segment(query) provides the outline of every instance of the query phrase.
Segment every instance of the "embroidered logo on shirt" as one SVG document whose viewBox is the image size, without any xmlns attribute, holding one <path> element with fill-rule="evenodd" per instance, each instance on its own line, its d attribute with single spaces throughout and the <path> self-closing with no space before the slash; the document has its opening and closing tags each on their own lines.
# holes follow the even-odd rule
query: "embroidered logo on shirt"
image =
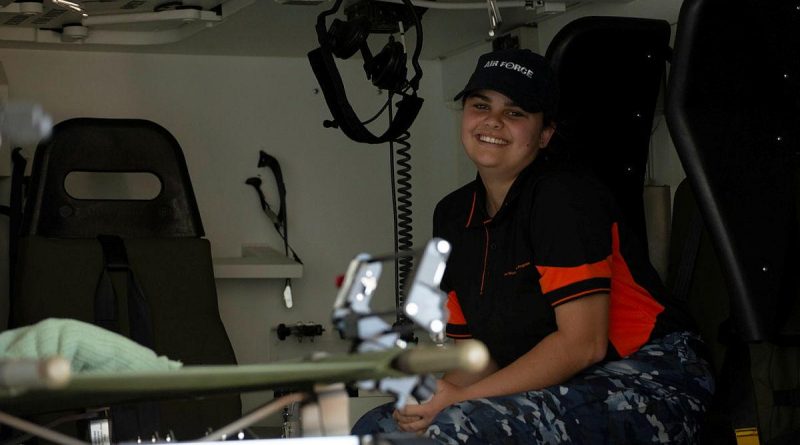
<svg viewBox="0 0 800 445">
<path fill-rule="evenodd" d="M 531 264 L 528 260 L 528 262 L 523 263 L 516 266 L 514 270 L 505 272 L 504 275 L 506 277 L 513 276 L 517 274 L 519 270 L 529 267 Z"/>
</svg>

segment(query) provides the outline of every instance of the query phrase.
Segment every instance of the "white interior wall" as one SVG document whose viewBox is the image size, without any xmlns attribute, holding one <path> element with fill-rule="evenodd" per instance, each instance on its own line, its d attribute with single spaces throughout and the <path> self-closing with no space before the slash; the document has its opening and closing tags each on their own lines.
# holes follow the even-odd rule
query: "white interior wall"
<svg viewBox="0 0 800 445">
<path fill-rule="evenodd" d="M 306 58 L 250 58 L 1 49 L 0 56 L 9 80 L 10 100 L 36 101 L 58 121 L 78 116 L 151 119 L 168 129 L 178 140 L 184 151 L 206 231 L 214 256 L 237 256 L 244 243 L 266 243 L 280 250 L 283 244 L 258 206 L 255 191 L 243 183 L 247 177 L 262 174 L 266 185 L 273 185 L 269 171 L 256 168 L 260 148 L 278 158 L 286 181 L 290 242 L 305 263 L 303 278 L 293 280 L 295 308 L 285 309 L 282 298 L 283 280 L 247 279 L 217 281 L 221 314 L 240 363 L 262 362 L 304 355 L 313 350 L 345 350 L 348 345 L 331 330 L 329 317 L 336 290 L 334 284 L 336 276 L 345 272 L 349 260 L 360 251 L 377 254 L 391 252 L 393 244 L 388 145 L 371 146 L 352 142 L 338 130 L 322 128 L 321 122 L 331 117 Z M 453 114 L 441 96 L 439 61 L 424 63 L 420 93 L 426 103 L 411 130 L 415 246 L 422 246 L 431 234 L 431 214 L 436 201 L 456 186 L 455 133 L 441 130 L 454 128 Z M 367 82 L 359 61 L 339 65 L 355 110 L 365 118 L 371 115 L 386 98 Z M 321 323 L 327 331 L 317 342 L 278 341 L 272 329 L 280 323 L 292 324 L 299 321 Z M 380 306 L 393 307 L 393 272 L 388 265 L 380 285 Z M 272 394 L 245 397 L 245 409 Z M 278 205 L 273 187 L 266 187 L 269 202 Z M 385 121 L 376 123 L 376 132 L 385 129 Z"/>
</svg>

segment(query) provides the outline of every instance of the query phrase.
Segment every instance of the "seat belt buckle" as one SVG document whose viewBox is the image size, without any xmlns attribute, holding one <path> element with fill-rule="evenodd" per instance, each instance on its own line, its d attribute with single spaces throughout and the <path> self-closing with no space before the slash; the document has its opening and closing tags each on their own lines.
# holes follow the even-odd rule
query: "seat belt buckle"
<svg viewBox="0 0 800 445">
<path fill-rule="evenodd" d="M 737 445 L 760 445 L 758 430 L 756 427 L 752 427 L 748 428 L 741 428 L 735 429 L 736 441 Z"/>
</svg>

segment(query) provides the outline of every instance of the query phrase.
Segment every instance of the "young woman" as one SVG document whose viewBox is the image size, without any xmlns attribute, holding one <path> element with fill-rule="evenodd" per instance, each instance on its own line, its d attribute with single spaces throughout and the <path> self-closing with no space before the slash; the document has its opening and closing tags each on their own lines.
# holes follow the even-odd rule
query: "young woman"
<svg viewBox="0 0 800 445">
<path fill-rule="evenodd" d="M 493 358 L 490 367 L 478 375 L 446 373 L 431 401 L 396 411 L 387 406 L 377 408 L 361 418 L 352 431 L 357 434 L 403 431 L 424 434 L 445 443 L 628 443 L 693 443 L 714 387 L 708 363 L 698 353 L 702 345 L 684 312 L 672 304 L 648 258 L 645 246 L 633 237 L 608 191 L 589 175 L 547 159 L 543 152 L 555 131 L 554 120 L 558 98 L 556 79 L 543 57 L 527 50 L 502 50 L 482 55 L 465 89 L 455 98 L 464 100 L 461 137 L 465 151 L 478 169 L 478 179 L 440 200 L 434 214 L 434 235 L 449 240 L 453 247 L 441 288 L 449 293 L 447 335 L 453 339 L 477 338 L 486 344 Z"/>
</svg>

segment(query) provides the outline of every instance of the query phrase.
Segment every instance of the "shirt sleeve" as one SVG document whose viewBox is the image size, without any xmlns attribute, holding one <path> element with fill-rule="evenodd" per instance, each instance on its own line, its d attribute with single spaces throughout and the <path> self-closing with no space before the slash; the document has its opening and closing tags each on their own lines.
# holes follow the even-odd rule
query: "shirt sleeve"
<svg viewBox="0 0 800 445">
<path fill-rule="evenodd" d="M 567 176 L 554 178 L 542 181 L 534 199 L 531 226 L 531 237 L 533 248 L 534 263 L 540 275 L 539 282 L 544 297 L 553 307 L 590 295 L 611 290 L 613 205 L 610 195 L 599 183 Z"/>
</svg>

